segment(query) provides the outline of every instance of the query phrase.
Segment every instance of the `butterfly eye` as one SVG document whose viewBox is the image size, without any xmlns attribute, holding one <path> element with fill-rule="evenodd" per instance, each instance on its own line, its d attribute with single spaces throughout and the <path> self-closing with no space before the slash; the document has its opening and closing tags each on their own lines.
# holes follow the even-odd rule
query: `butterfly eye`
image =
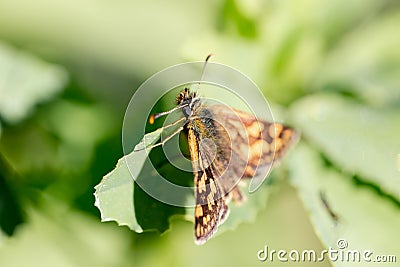
<svg viewBox="0 0 400 267">
<path fill-rule="evenodd" d="M 192 115 L 192 109 L 188 106 L 186 106 L 182 108 L 182 111 L 185 117 L 188 117 Z"/>
</svg>

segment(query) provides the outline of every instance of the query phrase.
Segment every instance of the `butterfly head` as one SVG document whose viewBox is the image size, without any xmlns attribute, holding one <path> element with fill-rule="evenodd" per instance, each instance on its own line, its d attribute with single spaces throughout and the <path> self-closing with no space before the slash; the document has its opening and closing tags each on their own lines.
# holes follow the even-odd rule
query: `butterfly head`
<svg viewBox="0 0 400 267">
<path fill-rule="evenodd" d="M 184 88 L 178 95 L 175 100 L 177 105 L 182 107 L 182 112 L 186 118 L 190 117 L 193 113 L 193 111 L 195 107 L 199 102 L 199 98 L 196 97 L 196 93 L 195 92 L 191 92 L 188 88 Z"/>
</svg>

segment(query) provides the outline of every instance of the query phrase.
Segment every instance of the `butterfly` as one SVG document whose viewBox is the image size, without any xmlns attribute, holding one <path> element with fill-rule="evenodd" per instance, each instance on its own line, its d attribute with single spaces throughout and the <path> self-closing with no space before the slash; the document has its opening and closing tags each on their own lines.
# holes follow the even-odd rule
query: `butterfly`
<svg viewBox="0 0 400 267">
<path fill-rule="evenodd" d="M 152 115 L 148 121 L 152 124 L 159 117 L 178 109 L 182 111 L 183 117 L 172 125 L 184 121 L 183 126 L 179 127 L 176 131 L 157 145 L 165 143 L 173 136 L 183 131 L 187 136 L 188 144 L 194 177 L 194 196 L 195 202 L 194 215 L 195 219 L 194 228 L 195 243 L 199 245 L 203 244 L 213 236 L 221 224 L 228 218 L 229 210 L 227 203 L 231 200 L 237 204 L 244 203 L 245 197 L 238 186 L 241 179 L 246 179 L 258 176 L 266 176 L 273 164 L 280 160 L 287 150 L 298 138 L 298 133 L 292 128 L 279 123 L 273 123 L 259 120 L 252 114 L 215 102 L 210 102 L 198 96 L 197 92 L 193 92 L 188 88 L 184 88 L 176 97 L 176 107 L 169 111 Z"/>
</svg>

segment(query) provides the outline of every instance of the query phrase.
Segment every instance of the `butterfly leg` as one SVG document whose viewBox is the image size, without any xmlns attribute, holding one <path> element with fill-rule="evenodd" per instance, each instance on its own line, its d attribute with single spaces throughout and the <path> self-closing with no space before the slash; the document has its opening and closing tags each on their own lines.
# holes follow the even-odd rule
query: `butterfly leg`
<svg viewBox="0 0 400 267">
<path fill-rule="evenodd" d="M 163 141 L 153 145 L 143 148 L 136 150 L 133 151 L 140 151 L 146 149 L 151 149 L 153 148 L 164 144 L 174 136 L 179 133 L 183 130 L 183 126 L 181 126 L 173 133 L 165 138 Z M 165 129 L 174 125 L 175 125 L 185 119 L 186 118 L 183 118 L 181 119 L 163 127 L 161 128 L 164 129 Z"/>
</svg>

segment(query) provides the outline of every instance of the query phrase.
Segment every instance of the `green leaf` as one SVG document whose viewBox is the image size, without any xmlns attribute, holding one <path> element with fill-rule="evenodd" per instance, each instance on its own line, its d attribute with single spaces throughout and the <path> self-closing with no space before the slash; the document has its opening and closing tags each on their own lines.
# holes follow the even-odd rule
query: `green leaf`
<svg viewBox="0 0 400 267">
<path fill-rule="evenodd" d="M 64 87 L 67 81 L 67 74 L 65 70 L 59 66 L 47 63 L 27 53 L 16 50 L 0 42 L 0 116 L 9 122 L 13 123 L 17 123 L 28 115 L 36 104 L 50 99 Z"/>
<path fill-rule="evenodd" d="M 71 182 L 71 175 L 76 177 L 77 173 L 86 170 L 91 162 L 95 147 L 102 141 L 110 137 L 113 132 L 119 128 L 109 109 L 100 104 L 83 104 L 76 101 L 66 101 L 62 100 L 49 103 L 36 112 L 35 117 L 22 123 L 17 126 L 9 127 L 3 131 L 0 141 L 0 150 L 13 169 L 20 174 L 22 179 L 32 179 L 38 182 L 46 179 L 55 180 L 61 180 L 61 173 L 68 177 Z M 48 173 L 54 171 L 56 175 Z"/>
<path fill-rule="evenodd" d="M 246 5 L 240 5 L 234 0 L 225 0 L 221 9 L 221 13 L 219 16 L 218 25 L 219 30 L 225 32 L 231 32 L 232 35 L 237 34 L 242 37 L 249 39 L 255 39 L 258 35 L 258 24 L 255 18 L 250 16 L 244 12 Z"/>
<path fill-rule="evenodd" d="M 9 182 L 15 180 L 15 173 L 12 172 L 6 161 L 0 153 L 0 234 L 3 233 L 12 236 L 17 226 L 23 222 L 22 208 L 14 189 Z"/>
<path fill-rule="evenodd" d="M 40 204 L 36 203 L 35 208 L 31 207 L 27 208 L 27 214 L 28 222 L 19 227 L 13 238 L 4 238 L 3 242 L 0 231 L 0 266 L 41 266 L 45 267 L 56 266 L 64 267 L 81 266 L 122 266 L 131 253 L 131 243 L 127 237 L 130 233 L 124 229 L 117 230 L 109 225 L 101 224 L 94 218 L 82 212 L 72 209 L 49 195 L 41 194 Z"/>
<path fill-rule="evenodd" d="M 330 53 L 327 56 L 314 80 L 317 88 L 328 88 L 335 91 L 339 90 L 354 94 L 369 103 L 375 106 L 382 106 L 400 102 L 400 51 L 398 48 L 400 45 L 400 39 L 398 33 L 398 26 L 400 22 L 400 11 L 394 12 L 389 12 L 353 31 L 352 34 L 346 35 L 337 47 Z"/>
<path fill-rule="evenodd" d="M 293 105 L 291 111 L 295 124 L 301 129 L 303 137 L 322 151 L 324 155 L 342 170 L 352 175 L 357 175 L 369 182 L 379 187 L 385 192 L 400 200 L 400 167 L 399 163 L 400 151 L 400 110 L 396 109 L 384 110 L 374 109 L 336 95 L 322 94 L 308 97 L 300 100 Z"/>
<path fill-rule="evenodd" d="M 190 188 L 191 184 L 189 184 L 193 179 L 193 174 L 190 172 L 183 171 L 169 163 L 163 152 L 163 148 L 159 147 L 151 151 L 149 157 L 145 162 L 134 186 L 134 206 L 136 218 L 138 222 L 144 231 L 155 230 L 162 233 L 170 228 L 170 218 L 177 215 L 182 217 L 185 213 L 184 206 L 188 204 L 188 199 L 193 196 L 193 192 Z M 175 192 L 175 187 L 170 187 L 166 184 L 160 183 L 159 178 L 169 182 L 174 185 L 179 185 L 187 187 L 187 190 Z M 167 203 L 173 199 L 174 205 Z M 173 198 L 169 197 L 173 194 Z"/>
<path fill-rule="evenodd" d="M 374 57 L 369 61 L 369 54 L 362 52 L 362 56 L 349 60 L 351 53 L 355 54 L 362 51 L 372 43 L 378 42 L 385 43 L 390 50 L 382 53 L 374 51 L 374 56 L 381 56 L 377 60 L 384 62 L 386 58 L 386 53 L 398 54 L 398 40 L 396 32 L 397 27 L 396 20 L 378 23 L 372 32 L 354 38 L 357 42 L 345 47 L 346 56 L 335 61 L 336 51 L 336 46 L 340 46 L 342 39 L 353 35 L 353 28 L 365 28 L 365 24 L 373 24 L 374 20 L 366 20 L 365 18 L 375 18 L 378 10 L 382 9 L 387 3 L 383 1 L 371 0 L 363 1 L 355 0 L 347 1 L 345 5 L 338 1 L 329 2 L 314 0 L 291 2 L 279 1 L 272 4 L 266 4 L 262 1 L 234 1 L 242 11 L 252 10 L 257 23 L 256 27 L 258 38 L 245 40 L 234 35 L 211 31 L 188 39 L 184 42 L 183 51 L 185 57 L 194 60 L 202 57 L 212 46 L 212 50 L 218 56 L 216 60 L 240 70 L 251 78 L 261 88 L 268 99 L 278 103 L 287 105 L 299 97 L 312 91 L 327 86 L 324 82 L 319 83 L 319 77 L 326 77 L 326 72 L 340 72 L 348 65 L 355 66 L 352 73 L 357 74 L 358 69 L 368 69 L 362 68 L 362 63 L 366 61 L 374 66 Z M 398 64 L 391 64 L 390 73 L 386 73 L 393 80 L 398 80 Z M 382 94 L 389 95 L 392 90 L 379 90 Z M 246 50 L 246 58 L 236 56 Z M 363 75 L 369 75 L 366 70 Z M 354 74 L 351 78 L 358 78 Z M 226 4 L 233 1 L 227 0 Z M 370 38 L 375 35 L 379 37 Z M 265 16 L 261 14 L 271 14 Z M 386 30 L 389 25 L 390 29 Z"/>
<path fill-rule="evenodd" d="M 155 131 L 147 134 L 143 138 L 140 143 L 136 145 L 134 151 L 120 159 L 115 169 L 104 177 L 100 183 L 95 188 L 95 205 L 100 209 L 102 221 L 115 221 L 120 225 L 125 225 L 137 232 L 142 232 L 143 230 L 137 221 L 134 206 L 134 179 L 137 179 L 147 157 L 147 153 L 146 150 L 135 151 L 135 150 L 145 148 L 154 143 L 159 139 L 163 129 L 159 129 Z"/>
<path fill-rule="evenodd" d="M 371 250 L 376 255 L 397 255 L 397 259 L 400 254 L 400 248 L 396 237 L 400 235 L 400 206 L 388 198 L 378 194 L 369 187 L 358 186 L 346 175 L 326 166 L 318 153 L 305 144 L 300 143 L 288 161 L 290 169 L 291 182 L 298 189 L 299 195 L 309 213 L 316 232 L 325 245 L 334 249 L 338 249 L 337 243 L 338 239 L 345 239 L 348 243 L 348 250 Z M 338 217 L 337 224 L 330 215 L 328 210 L 323 203 L 320 197 L 320 191 L 325 193 L 329 208 Z M 333 266 L 349 266 L 348 262 L 333 262 Z M 361 262 L 350 266 L 364 266 L 365 262 Z"/>
<path fill-rule="evenodd" d="M 45 119 L 47 128 L 50 130 L 66 143 L 71 144 L 78 145 L 88 150 L 100 141 L 106 139 L 114 129 L 118 127 L 110 113 L 110 110 L 103 105 L 99 104 L 85 104 L 75 101 L 71 101 L 59 100 L 61 101 L 56 101 L 47 107 L 43 112 L 47 114 Z"/>
</svg>

